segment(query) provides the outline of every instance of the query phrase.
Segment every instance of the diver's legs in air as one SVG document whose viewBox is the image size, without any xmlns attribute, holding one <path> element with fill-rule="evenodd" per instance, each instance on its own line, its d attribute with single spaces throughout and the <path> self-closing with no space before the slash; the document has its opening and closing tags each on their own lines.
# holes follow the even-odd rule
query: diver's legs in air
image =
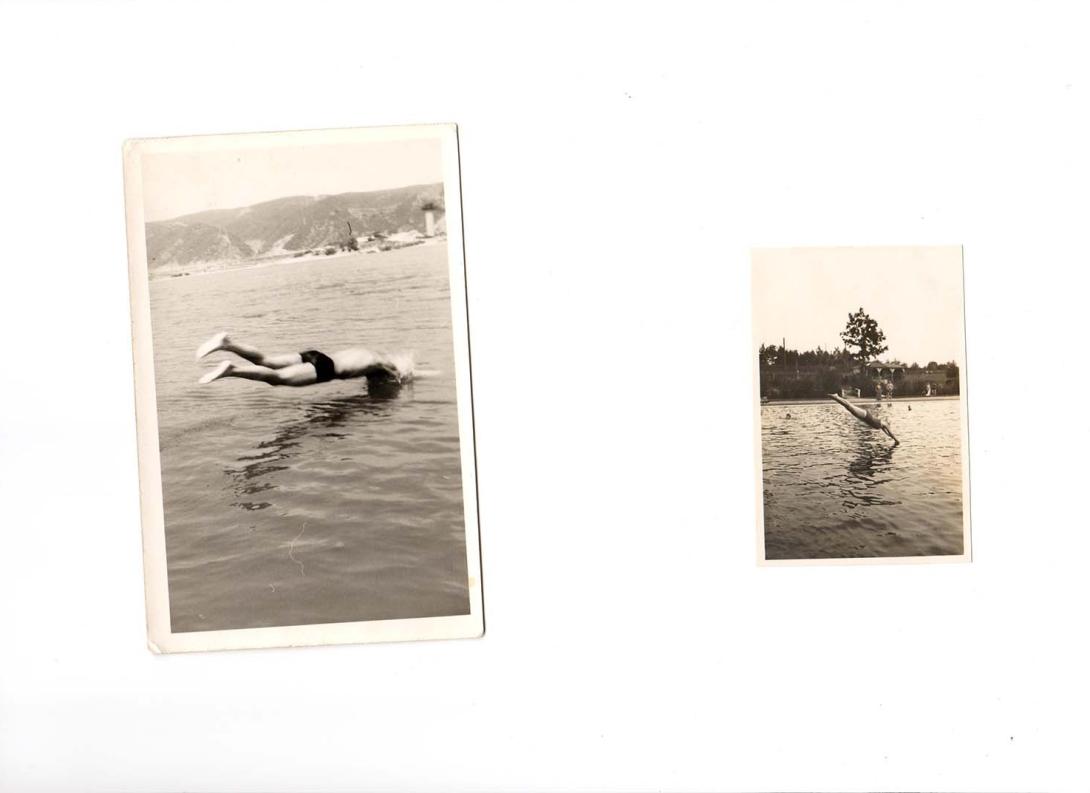
<svg viewBox="0 0 1090 793">
<path fill-rule="evenodd" d="M 198 348 L 195 359 L 199 360 L 215 351 L 224 351 L 231 352 L 259 366 L 276 369 L 302 363 L 302 359 L 299 353 L 266 354 L 254 347 L 232 340 L 225 331 L 213 336 Z"/>
<path fill-rule="evenodd" d="M 866 411 L 854 405 L 836 394 L 830 394 L 831 397 L 843 406 L 858 419 L 865 421 Z"/>
</svg>

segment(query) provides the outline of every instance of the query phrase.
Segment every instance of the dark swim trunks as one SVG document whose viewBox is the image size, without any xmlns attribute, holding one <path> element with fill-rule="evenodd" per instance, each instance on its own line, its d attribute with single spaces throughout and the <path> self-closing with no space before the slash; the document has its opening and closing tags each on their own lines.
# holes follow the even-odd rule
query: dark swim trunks
<svg viewBox="0 0 1090 793">
<path fill-rule="evenodd" d="M 329 357 L 322 353 L 315 350 L 310 350 L 299 353 L 303 363 L 309 363 L 313 365 L 317 374 L 317 382 L 327 382 L 337 377 L 333 361 Z"/>
</svg>

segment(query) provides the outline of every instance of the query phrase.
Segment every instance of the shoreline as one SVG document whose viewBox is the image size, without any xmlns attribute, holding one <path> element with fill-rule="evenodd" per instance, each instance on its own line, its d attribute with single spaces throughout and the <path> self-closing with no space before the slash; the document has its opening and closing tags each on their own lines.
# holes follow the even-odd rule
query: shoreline
<svg viewBox="0 0 1090 793">
<path fill-rule="evenodd" d="M 950 395 L 922 396 L 885 398 L 878 400 L 866 397 L 854 398 L 844 398 L 849 402 L 855 404 L 871 404 L 895 402 L 925 402 L 959 400 L 961 395 Z M 836 403 L 831 398 L 827 397 L 823 399 L 816 398 L 761 401 L 761 407 L 776 406 L 785 406 Z"/>
<path fill-rule="evenodd" d="M 370 255 L 380 256 L 387 253 L 393 253 L 407 248 L 420 247 L 432 247 L 442 241 L 445 245 L 447 237 L 429 238 L 435 242 L 425 242 L 409 245 L 403 245 L 384 251 L 376 249 L 353 251 L 341 251 L 328 255 L 289 255 L 265 257 L 246 260 L 227 266 L 217 266 L 207 262 L 205 267 L 179 273 L 148 273 L 148 281 L 153 282 L 219 274 L 230 272 L 258 269 L 287 264 L 303 265 L 302 264 L 342 259 L 353 256 Z"/>
</svg>

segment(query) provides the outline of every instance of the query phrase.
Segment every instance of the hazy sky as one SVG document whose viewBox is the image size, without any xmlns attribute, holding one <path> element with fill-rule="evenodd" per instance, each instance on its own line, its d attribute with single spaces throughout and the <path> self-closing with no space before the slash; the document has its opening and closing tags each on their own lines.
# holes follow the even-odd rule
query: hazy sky
<svg viewBox="0 0 1090 793">
<path fill-rule="evenodd" d="M 849 314 L 863 307 L 885 333 L 889 351 L 881 356 L 885 360 L 898 359 L 906 364 L 955 361 L 963 365 L 963 289 L 960 247 L 933 247 L 929 248 L 807 248 L 755 251 L 753 257 L 753 303 L 756 344 L 780 344 L 785 336 L 788 349 L 808 350 L 820 345 L 827 350 L 844 345 L 839 335 L 845 328 Z"/>
<path fill-rule="evenodd" d="M 443 181 L 442 148 L 438 139 L 405 140 L 275 147 L 257 149 L 236 147 L 213 150 L 144 153 L 141 160 L 145 217 L 148 221 L 167 219 L 209 209 L 242 207 L 277 198 L 294 195 L 318 195 L 369 191 Z"/>
</svg>

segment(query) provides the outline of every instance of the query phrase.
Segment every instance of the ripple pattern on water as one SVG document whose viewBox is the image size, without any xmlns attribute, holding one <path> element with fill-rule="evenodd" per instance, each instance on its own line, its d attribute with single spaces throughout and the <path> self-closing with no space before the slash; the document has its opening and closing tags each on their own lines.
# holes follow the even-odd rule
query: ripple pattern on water
<svg viewBox="0 0 1090 793">
<path fill-rule="evenodd" d="M 153 281 L 151 293 L 172 630 L 177 632 L 466 614 L 469 610 L 463 502 L 446 250 L 437 244 L 394 251 Z M 199 387 L 193 353 L 199 343 L 220 328 L 266 351 L 335 350 L 361 345 L 390 352 L 415 350 L 419 366 L 439 373 L 396 390 L 369 395 L 365 380 L 335 381 L 298 390 L 230 379 Z"/>
<path fill-rule="evenodd" d="M 963 537 L 960 405 L 959 400 L 927 400 L 864 405 L 878 417 L 889 422 L 901 445 L 895 446 L 887 436 L 864 425 L 831 400 L 828 404 L 772 405 L 761 407 L 765 555 L 769 559 L 791 559 L 957 555 L 964 553 Z"/>
</svg>

